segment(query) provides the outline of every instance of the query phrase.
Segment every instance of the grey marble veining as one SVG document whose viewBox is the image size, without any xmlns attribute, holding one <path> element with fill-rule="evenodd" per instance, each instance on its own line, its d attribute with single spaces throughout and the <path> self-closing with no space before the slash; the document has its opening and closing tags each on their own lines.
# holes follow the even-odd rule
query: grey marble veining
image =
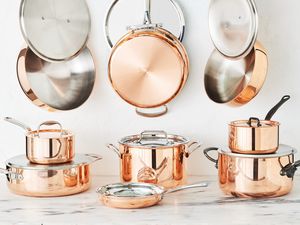
<svg viewBox="0 0 300 225">
<path fill-rule="evenodd" d="M 103 225 L 107 224 L 118 225 L 205 225 L 222 225 L 226 224 L 239 225 L 243 225 L 262 224 L 267 225 L 300 224 L 300 181 L 300 177 L 296 177 L 294 189 L 289 195 L 278 198 L 254 200 L 256 199 L 243 199 L 224 196 L 219 189 L 216 181 L 218 177 L 190 177 L 190 183 L 205 180 L 211 181 L 209 187 L 201 190 L 187 190 L 183 192 L 175 193 L 166 196 L 160 204 L 154 207 L 145 209 L 125 210 L 108 208 L 103 206 L 99 201 L 95 191 L 98 186 L 118 181 L 118 177 L 94 177 L 93 184 L 90 191 L 77 195 L 55 198 L 34 198 L 19 196 L 10 193 L 5 184 L 5 180 L 2 176 L 0 187 L 0 225 L 91 225 Z"/>
</svg>

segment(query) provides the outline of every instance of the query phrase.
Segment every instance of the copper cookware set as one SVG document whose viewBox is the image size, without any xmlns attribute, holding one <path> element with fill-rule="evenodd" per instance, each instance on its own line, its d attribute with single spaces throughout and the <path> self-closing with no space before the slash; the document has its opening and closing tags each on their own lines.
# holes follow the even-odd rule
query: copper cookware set
<svg viewBox="0 0 300 225">
<path fill-rule="evenodd" d="M 84 103 L 91 94 L 95 80 L 95 67 L 92 55 L 87 46 L 91 25 L 90 13 L 85 0 L 54 0 L 42 2 L 35 0 L 22 0 L 20 4 L 20 22 L 22 34 L 28 47 L 21 50 L 17 62 L 17 73 L 20 86 L 27 97 L 36 105 L 49 111 L 66 110 L 75 109 Z M 111 40 L 109 23 L 112 12 L 120 0 L 114 0 L 108 9 L 105 19 L 105 33 L 107 41 L 112 49 L 108 62 L 108 78 L 115 92 L 126 102 L 135 107 L 137 114 L 146 117 L 158 117 L 168 112 L 168 105 L 180 92 L 186 84 L 189 73 L 189 60 L 187 52 L 182 42 L 185 32 L 185 20 L 182 10 L 175 0 L 168 0 L 177 14 L 180 24 L 180 34 L 176 36 L 160 23 L 154 23 L 151 17 L 151 0 L 145 0 L 144 20 L 142 24 L 128 26 L 127 32 L 115 43 Z M 278 104 L 272 108 L 264 120 L 252 117 L 247 120 L 239 120 L 229 123 L 228 148 L 208 148 L 204 150 L 204 155 L 213 162 L 218 170 L 220 187 L 225 194 L 241 197 L 276 197 L 289 193 L 292 188 L 294 175 L 300 162 L 295 160 L 296 149 L 279 143 L 279 122 L 271 120 L 273 115 L 290 97 L 285 95 Z M 258 15 L 254 0 L 211 0 L 209 11 L 209 27 L 211 38 L 215 48 L 208 60 L 205 70 L 204 80 L 206 93 L 212 101 L 239 107 L 249 102 L 258 94 L 264 83 L 267 74 L 268 60 L 266 50 L 257 40 L 258 26 Z M 186 186 L 186 163 L 193 151 L 200 149 L 201 144 L 179 135 L 168 134 L 164 131 L 146 131 L 139 134 L 124 137 L 118 143 L 117 147 L 110 143 L 107 148 L 115 152 L 120 160 L 120 179 L 122 183 L 110 184 L 96 189 L 101 201 L 107 206 L 119 208 L 142 208 L 155 205 L 161 201 L 164 195 L 189 188 L 201 188 L 209 185 L 204 182 Z M 6 121 L 19 126 L 26 130 L 26 154 L 14 157 L 6 161 L 6 169 L 0 169 L 0 173 L 6 174 L 8 189 L 17 194 L 38 197 L 54 197 L 75 194 L 87 190 L 91 183 L 90 164 L 102 158 L 95 154 L 75 154 L 74 133 L 62 128 L 61 123 L 54 121 L 47 121 L 40 124 L 36 130 L 10 117 L 5 117 Z M 217 152 L 218 158 L 211 156 L 210 152 Z"/>
</svg>

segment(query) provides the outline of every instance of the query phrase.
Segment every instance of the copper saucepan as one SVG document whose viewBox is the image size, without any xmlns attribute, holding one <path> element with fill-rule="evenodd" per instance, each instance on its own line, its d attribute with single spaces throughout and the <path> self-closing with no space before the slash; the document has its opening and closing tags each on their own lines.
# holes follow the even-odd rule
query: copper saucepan
<svg viewBox="0 0 300 225">
<path fill-rule="evenodd" d="M 279 122 L 271 120 L 273 116 L 277 111 L 284 103 L 290 99 L 290 96 L 286 95 L 281 99 L 279 103 L 274 106 L 268 113 L 264 120 L 259 120 L 258 118 L 252 117 L 248 120 L 242 120 L 234 121 L 229 124 L 229 147 L 232 151 L 236 153 L 255 154 L 266 154 L 275 152 L 278 148 L 279 144 Z"/>
<path fill-rule="evenodd" d="M 55 197 L 76 194 L 85 191 L 89 188 L 91 183 L 90 170 L 90 164 L 101 159 L 101 156 L 93 154 L 77 154 L 73 161 L 69 163 L 62 164 L 42 165 L 29 163 L 25 155 L 20 155 L 12 158 L 6 161 L 6 169 L 1 169 L 0 172 L 6 174 L 8 187 L 14 194 L 36 197 Z"/>
<path fill-rule="evenodd" d="M 120 158 L 120 174 L 122 182 L 140 182 L 157 184 L 166 188 L 171 188 L 185 183 L 186 179 L 186 158 L 188 158 L 192 152 L 200 148 L 201 145 L 197 142 L 192 142 L 181 136 L 168 134 L 163 131 L 145 131 L 138 135 L 133 135 L 122 138 L 119 142 L 119 149 L 110 143 L 107 147 L 117 153 Z"/>
<path fill-rule="evenodd" d="M 218 149 L 220 148 L 209 148 L 204 150 L 204 155 L 215 164 L 218 170 L 219 180 L 219 185 L 221 189 L 225 194 L 240 197 L 250 197 L 254 198 L 267 197 L 276 197 L 288 194 L 292 190 L 294 173 L 300 165 L 300 161 L 295 161 L 295 155 L 298 150 L 286 145 L 281 145 L 276 153 L 260 155 L 232 153 L 230 149 L 226 148 Z M 218 153 L 218 159 L 215 159 L 208 154 L 213 151 Z"/>
<path fill-rule="evenodd" d="M 184 190 L 192 188 L 200 188 L 207 187 L 209 183 L 204 182 L 198 183 L 190 185 L 182 186 L 172 189 L 167 190 L 164 188 L 153 184 L 139 183 L 124 183 L 110 184 L 102 187 L 97 190 L 100 196 L 100 200 L 102 201 L 104 205 L 115 208 L 130 209 L 144 208 L 156 205 L 162 200 L 165 195 Z"/>
<path fill-rule="evenodd" d="M 173 0 L 169 0 L 175 8 L 179 16 L 181 24 L 181 36 L 178 38 L 159 24 L 152 23 L 149 13 L 150 9 L 146 8 L 144 24 L 129 27 L 129 32 L 125 35 L 114 45 L 112 43 L 109 37 L 108 27 L 111 11 L 119 0 L 115 0 L 108 11 L 105 24 L 105 28 L 107 39 L 112 49 L 108 64 L 108 71 L 109 79 L 114 89 L 119 96 L 128 103 L 136 107 L 137 114 L 148 117 L 156 117 L 167 113 L 168 109 L 166 105 L 168 103 L 176 97 L 184 86 L 188 77 L 189 67 L 189 61 L 186 50 L 181 42 L 184 33 L 185 25 L 183 14 L 179 6 Z M 151 5 L 145 4 L 149 7 Z"/>
<path fill-rule="evenodd" d="M 47 121 L 40 124 L 37 130 L 31 130 L 31 128 L 21 122 L 7 116 L 4 120 L 11 123 L 23 128 L 27 131 L 26 136 L 26 155 L 29 161 L 33 163 L 42 164 L 54 164 L 70 162 L 74 157 L 75 153 L 74 144 L 74 135 L 70 131 L 64 130 L 59 122 L 55 121 Z M 43 126 L 52 126 L 54 125 L 58 125 L 60 129 L 42 129 Z"/>
</svg>

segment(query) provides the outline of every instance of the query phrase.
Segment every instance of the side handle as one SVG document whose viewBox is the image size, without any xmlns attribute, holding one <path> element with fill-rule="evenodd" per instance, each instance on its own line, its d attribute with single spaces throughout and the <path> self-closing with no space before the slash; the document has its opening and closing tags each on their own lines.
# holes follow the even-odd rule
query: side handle
<svg viewBox="0 0 300 225">
<path fill-rule="evenodd" d="M 112 144 L 107 144 L 106 147 L 110 150 L 114 151 L 119 157 L 120 158 L 121 158 L 121 154 L 118 148 L 116 147 Z"/>
<path fill-rule="evenodd" d="M 218 170 L 218 159 L 215 159 L 209 155 L 209 152 L 216 151 L 217 153 L 218 149 L 219 148 L 213 147 L 209 147 L 211 148 L 207 148 L 203 150 L 204 155 L 208 158 L 206 159 L 208 159 L 214 163 L 215 163 L 215 166 Z"/>
<path fill-rule="evenodd" d="M 285 166 L 281 169 L 280 174 L 282 176 L 287 176 L 289 178 L 293 178 L 296 171 L 297 171 L 297 167 L 299 167 L 300 165 L 300 160 L 297 161 L 293 163 L 291 163 Z"/>
</svg>

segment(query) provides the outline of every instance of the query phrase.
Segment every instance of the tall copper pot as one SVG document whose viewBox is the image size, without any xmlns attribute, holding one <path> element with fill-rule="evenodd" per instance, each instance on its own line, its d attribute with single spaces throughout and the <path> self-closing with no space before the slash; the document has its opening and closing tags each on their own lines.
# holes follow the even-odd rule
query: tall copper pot
<svg viewBox="0 0 300 225">
<path fill-rule="evenodd" d="M 185 183 L 186 179 L 186 158 L 188 158 L 192 152 L 200 148 L 201 145 L 197 142 L 192 142 L 181 136 L 168 134 L 163 131 L 145 131 L 138 135 L 127 136 L 119 141 L 119 149 L 112 144 L 108 145 L 108 148 L 116 152 L 120 158 L 120 176 L 122 182 L 141 182 L 158 184 L 166 188 L 171 188 Z"/>
</svg>

